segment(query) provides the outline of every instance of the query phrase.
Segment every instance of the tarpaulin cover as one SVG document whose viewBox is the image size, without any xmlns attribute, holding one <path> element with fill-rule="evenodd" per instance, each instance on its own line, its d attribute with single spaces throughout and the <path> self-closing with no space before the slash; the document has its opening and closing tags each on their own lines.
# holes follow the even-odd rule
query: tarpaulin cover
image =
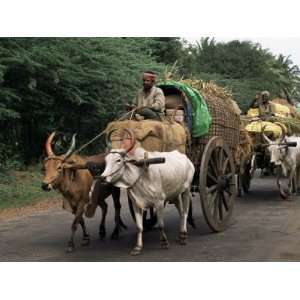
<svg viewBox="0 0 300 300">
<path fill-rule="evenodd" d="M 178 89 L 182 91 L 190 101 L 192 106 L 192 137 L 200 137 L 208 134 L 212 119 L 206 103 L 201 94 L 197 90 L 186 84 L 174 81 L 167 81 L 162 83 L 157 86 L 161 88 L 166 87 L 173 87 Z"/>
</svg>

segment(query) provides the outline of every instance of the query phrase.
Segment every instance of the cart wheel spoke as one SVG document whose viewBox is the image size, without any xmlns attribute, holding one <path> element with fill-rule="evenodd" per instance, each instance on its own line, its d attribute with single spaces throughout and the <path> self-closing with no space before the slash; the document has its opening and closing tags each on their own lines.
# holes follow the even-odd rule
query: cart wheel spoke
<svg viewBox="0 0 300 300">
<path fill-rule="evenodd" d="M 227 212 L 229 208 L 226 198 L 225 193 L 222 193 L 222 199 L 224 206 L 226 210 Z"/>
<path fill-rule="evenodd" d="M 213 205 L 214 208 L 213 213 L 215 219 L 218 219 L 218 206 L 219 208 L 218 203 L 219 193 L 216 193 L 216 197 L 214 202 Z"/>
<path fill-rule="evenodd" d="M 219 152 L 219 170 L 221 170 L 222 174 L 224 174 L 223 167 L 224 153 L 223 149 L 221 148 Z"/>
<path fill-rule="evenodd" d="M 225 174 L 226 171 L 229 163 L 229 158 L 227 157 L 223 163 L 222 170 L 222 174 Z"/>
<path fill-rule="evenodd" d="M 211 160 L 213 163 L 215 167 L 217 173 L 215 174 L 219 175 L 220 174 L 219 159 L 219 148 L 216 148 L 213 152 L 211 156 Z"/>
<path fill-rule="evenodd" d="M 216 176 L 217 178 L 219 173 L 215 164 L 214 161 L 210 161 L 209 164 L 209 165 L 211 168 L 215 176 Z"/>
<path fill-rule="evenodd" d="M 226 173 L 226 177 L 229 181 L 230 180 L 233 178 L 234 174 L 232 173 L 228 173 L 227 175 Z"/>
<path fill-rule="evenodd" d="M 216 203 L 216 199 L 218 195 L 218 192 L 216 191 L 214 192 L 213 193 L 208 195 L 208 207 L 211 212 L 213 212 L 215 201 Z"/>
<path fill-rule="evenodd" d="M 211 185 L 208 189 L 207 187 L 207 193 L 210 194 L 217 190 L 217 184 L 216 184 L 212 186 Z"/>
<path fill-rule="evenodd" d="M 211 180 L 215 183 L 219 182 L 218 181 L 216 177 L 212 175 L 210 171 L 208 170 L 207 174 L 210 179 Z"/>
<path fill-rule="evenodd" d="M 226 189 L 225 188 L 224 193 L 226 193 L 230 198 L 232 195 L 232 194 L 230 190 Z"/>
<path fill-rule="evenodd" d="M 219 214 L 220 220 L 223 220 L 223 214 L 222 201 L 223 203 L 222 199 L 221 194 L 219 194 L 218 201 Z"/>
</svg>

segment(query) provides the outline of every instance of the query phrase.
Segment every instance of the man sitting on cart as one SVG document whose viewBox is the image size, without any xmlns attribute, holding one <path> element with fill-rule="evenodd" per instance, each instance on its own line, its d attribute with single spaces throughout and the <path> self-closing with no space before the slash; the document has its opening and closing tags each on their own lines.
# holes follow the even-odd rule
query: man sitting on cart
<svg viewBox="0 0 300 300">
<path fill-rule="evenodd" d="M 157 76 L 154 72 L 150 71 L 143 72 L 143 88 L 138 91 L 137 95 L 133 101 L 133 105 L 127 104 L 126 107 L 129 110 L 136 109 L 135 112 L 136 112 L 135 117 L 137 120 L 146 119 L 150 119 L 161 120 L 165 109 L 165 97 L 163 91 L 159 88 L 155 86 L 156 80 L 157 80 Z"/>
<path fill-rule="evenodd" d="M 262 91 L 256 95 L 249 107 L 249 109 L 251 108 L 258 109 L 258 115 L 262 120 L 266 120 L 268 117 L 272 116 L 271 107 L 271 105 L 269 101 L 270 95 L 271 94 L 267 91 Z"/>
<path fill-rule="evenodd" d="M 259 116 L 263 119 L 265 119 L 272 115 L 271 112 L 271 106 L 269 102 L 270 94 L 268 91 L 263 91 L 262 93 L 261 91 L 261 96 L 258 102 Z"/>
</svg>

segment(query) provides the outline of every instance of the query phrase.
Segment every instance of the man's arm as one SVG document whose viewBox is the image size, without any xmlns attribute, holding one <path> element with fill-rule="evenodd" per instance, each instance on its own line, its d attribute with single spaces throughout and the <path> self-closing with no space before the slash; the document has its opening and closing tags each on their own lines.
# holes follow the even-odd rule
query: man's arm
<svg viewBox="0 0 300 300">
<path fill-rule="evenodd" d="M 128 111 L 130 111 L 137 107 L 138 103 L 138 95 L 136 95 L 132 100 L 131 102 L 125 104 L 125 109 Z"/>
<path fill-rule="evenodd" d="M 152 106 L 153 109 L 160 112 L 163 112 L 165 108 L 165 97 L 162 90 L 158 88 L 154 96 L 154 100 Z"/>
</svg>

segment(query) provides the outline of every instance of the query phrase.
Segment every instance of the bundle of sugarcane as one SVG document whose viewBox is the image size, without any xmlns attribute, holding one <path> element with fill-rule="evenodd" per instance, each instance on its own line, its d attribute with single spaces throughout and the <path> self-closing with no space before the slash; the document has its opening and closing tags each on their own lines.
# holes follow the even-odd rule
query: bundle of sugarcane
<svg viewBox="0 0 300 300">
<path fill-rule="evenodd" d="M 182 82 L 189 85 L 193 88 L 199 91 L 203 95 L 205 99 L 208 99 L 212 101 L 215 99 L 222 99 L 226 104 L 231 111 L 240 116 L 241 112 L 241 111 L 237 103 L 233 100 L 233 96 L 231 92 L 227 89 L 219 86 L 214 83 L 215 82 L 209 81 L 211 82 L 206 82 L 202 80 L 190 79 L 185 79 L 180 81 Z"/>
</svg>

